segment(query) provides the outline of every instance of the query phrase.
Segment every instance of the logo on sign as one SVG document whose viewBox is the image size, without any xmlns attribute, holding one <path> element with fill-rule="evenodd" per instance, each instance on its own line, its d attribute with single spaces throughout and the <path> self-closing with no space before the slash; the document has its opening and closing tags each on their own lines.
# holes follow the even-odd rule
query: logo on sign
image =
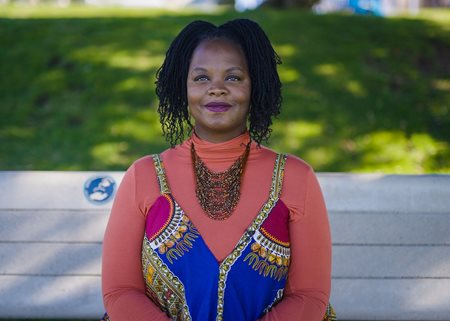
<svg viewBox="0 0 450 321">
<path fill-rule="evenodd" d="M 84 194 L 88 201 L 94 204 L 100 205 L 105 203 L 111 200 L 114 194 L 116 185 L 114 179 L 108 176 L 95 176 L 88 179 L 85 184 L 84 189 Z"/>
</svg>

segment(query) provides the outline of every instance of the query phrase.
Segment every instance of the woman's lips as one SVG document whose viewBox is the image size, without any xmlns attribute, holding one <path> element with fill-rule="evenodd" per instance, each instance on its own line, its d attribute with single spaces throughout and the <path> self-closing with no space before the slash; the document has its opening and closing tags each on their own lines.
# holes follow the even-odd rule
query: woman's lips
<svg viewBox="0 0 450 321">
<path fill-rule="evenodd" d="M 232 107 L 233 106 L 229 104 L 224 102 L 212 102 L 214 103 L 209 103 L 205 105 L 205 108 L 213 112 L 224 112 L 228 110 L 228 109 Z"/>
</svg>

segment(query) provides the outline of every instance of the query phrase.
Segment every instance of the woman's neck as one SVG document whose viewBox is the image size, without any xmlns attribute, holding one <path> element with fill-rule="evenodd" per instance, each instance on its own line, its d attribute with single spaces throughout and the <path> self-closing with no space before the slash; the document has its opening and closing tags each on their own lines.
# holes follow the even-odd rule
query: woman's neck
<svg viewBox="0 0 450 321">
<path fill-rule="evenodd" d="M 237 137 L 238 137 L 247 132 L 246 126 L 245 125 L 235 128 L 230 131 L 207 131 L 200 127 L 194 126 L 194 131 L 195 135 L 204 141 L 207 141 L 213 143 L 223 143 L 232 140 Z"/>
</svg>

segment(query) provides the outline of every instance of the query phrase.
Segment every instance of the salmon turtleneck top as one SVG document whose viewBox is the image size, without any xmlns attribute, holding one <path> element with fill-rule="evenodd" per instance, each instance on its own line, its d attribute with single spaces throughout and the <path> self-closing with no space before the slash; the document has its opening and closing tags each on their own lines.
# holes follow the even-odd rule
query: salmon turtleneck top
<svg viewBox="0 0 450 321">
<path fill-rule="evenodd" d="M 321 321 L 329 300 L 331 281 L 331 244 L 329 224 L 326 209 L 320 187 L 312 168 L 302 160 L 289 154 L 286 162 L 282 189 L 280 198 L 289 210 L 289 231 L 291 251 L 291 260 L 283 300 L 262 317 L 261 321 Z M 197 154 L 211 171 L 221 172 L 229 168 L 243 153 L 250 139 L 249 134 L 245 133 L 229 141 L 221 143 L 213 143 L 202 140 L 195 134 L 183 143 L 162 153 L 161 157 L 173 197 L 188 215 L 218 262 L 227 257 L 268 198 L 276 155 L 274 151 L 252 142 L 248 159 L 242 179 L 240 200 L 229 219 L 217 221 L 208 217 L 197 200 L 195 193 L 195 180 L 191 155 L 191 146 L 193 142 Z M 126 172 L 116 195 L 105 235 L 103 247 L 102 282 L 104 304 L 112 321 L 169 321 L 169 317 L 146 296 L 141 261 L 142 242 L 145 230 L 146 216 L 160 192 L 152 157 L 146 156 L 136 161 Z"/>
</svg>

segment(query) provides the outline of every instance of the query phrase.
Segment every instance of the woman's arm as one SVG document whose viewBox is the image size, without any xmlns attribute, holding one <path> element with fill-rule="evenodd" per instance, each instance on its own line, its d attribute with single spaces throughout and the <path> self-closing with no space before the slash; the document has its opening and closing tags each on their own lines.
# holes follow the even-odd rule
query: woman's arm
<svg viewBox="0 0 450 321">
<path fill-rule="evenodd" d="M 312 169 L 308 167 L 305 174 L 300 176 L 293 174 L 297 179 L 297 183 L 286 170 L 285 182 L 282 199 L 286 196 L 286 203 L 292 212 L 290 224 L 291 262 L 287 283 L 282 301 L 260 320 L 265 321 L 322 321 L 329 299 L 331 284 L 331 239 L 327 213 L 320 186 Z M 304 163 L 303 166 L 293 166 L 304 173 Z"/>
<path fill-rule="evenodd" d="M 156 176 L 152 182 L 153 170 L 151 166 L 147 166 L 149 170 L 144 176 L 147 183 L 139 184 L 136 174 L 138 163 L 145 163 L 145 159 L 132 165 L 126 173 L 117 192 L 104 238 L 103 249 L 102 276 L 102 287 L 104 304 L 111 321 L 166 321 L 170 320 L 145 294 L 145 285 L 142 273 L 141 260 L 141 253 L 145 221 L 145 209 L 144 198 L 139 196 L 139 192 L 144 193 L 154 193 L 158 194 Z"/>
</svg>

